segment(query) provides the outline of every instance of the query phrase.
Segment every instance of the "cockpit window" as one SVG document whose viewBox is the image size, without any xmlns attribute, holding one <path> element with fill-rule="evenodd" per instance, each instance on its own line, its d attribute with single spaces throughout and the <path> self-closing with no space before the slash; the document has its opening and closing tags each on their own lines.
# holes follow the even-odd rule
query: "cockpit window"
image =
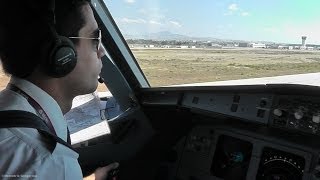
<svg viewBox="0 0 320 180">
<path fill-rule="evenodd" d="M 277 0 L 259 1 L 238 0 L 234 1 L 225 0 L 219 1 L 206 0 L 202 1 L 142 0 L 128 0 L 112 1 L 106 0 L 104 1 L 148 81 L 152 87 L 211 82 L 212 85 L 225 84 L 226 81 L 235 84 L 240 82 L 257 84 L 262 83 L 294 83 L 319 85 L 320 83 L 305 81 L 311 77 L 317 77 L 320 67 L 320 37 L 318 33 L 320 29 L 319 19 L 320 15 L 319 9 L 320 1 L 314 0 L 309 1 L 291 0 L 275 1 Z M 253 78 L 264 78 L 253 80 Z"/>
</svg>

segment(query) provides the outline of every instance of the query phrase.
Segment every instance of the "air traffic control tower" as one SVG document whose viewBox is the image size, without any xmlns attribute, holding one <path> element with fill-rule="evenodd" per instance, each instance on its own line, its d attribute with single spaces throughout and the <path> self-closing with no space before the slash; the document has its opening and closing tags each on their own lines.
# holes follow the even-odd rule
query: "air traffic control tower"
<svg viewBox="0 0 320 180">
<path fill-rule="evenodd" d="M 301 47 L 305 48 L 306 46 L 306 42 L 305 42 L 307 37 L 306 36 L 302 36 L 302 46 Z"/>
</svg>

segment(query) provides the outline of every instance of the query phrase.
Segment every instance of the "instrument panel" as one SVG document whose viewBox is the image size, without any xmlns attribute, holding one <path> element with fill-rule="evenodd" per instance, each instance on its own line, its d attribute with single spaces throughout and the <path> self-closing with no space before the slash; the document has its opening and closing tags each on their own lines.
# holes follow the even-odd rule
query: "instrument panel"
<svg viewBox="0 0 320 180">
<path fill-rule="evenodd" d="M 182 139 L 177 144 L 179 151 L 179 160 L 176 165 L 177 179 L 182 180 L 287 180 L 303 180 L 320 179 L 320 145 L 319 141 L 320 129 L 320 99 L 319 88 L 293 85 L 272 85 L 261 87 L 226 87 L 211 89 L 183 89 L 173 92 L 169 91 L 149 92 L 144 97 L 143 103 L 147 105 L 169 105 L 180 108 L 191 115 L 191 121 L 194 125 L 193 129 Z"/>
<path fill-rule="evenodd" d="M 252 129 L 251 133 L 244 131 L 243 133 L 232 124 L 221 127 L 215 123 L 219 121 L 218 115 L 207 119 L 208 126 L 195 127 L 187 138 L 178 171 L 178 176 L 182 179 L 191 179 L 195 180 L 200 179 L 249 180 L 253 179 L 262 180 L 302 180 L 311 179 L 312 173 L 310 168 L 319 156 L 319 149 L 313 149 L 317 152 L 311 152 L 312 146 L 317 141 L 314 135 L 320 135 L 320 98 L 310 96 L 294 95 L 284 95 L 272 93 L 253 93 L 249 94 L 241 93 L 211 93 L 203 92 L 199 93 L 185 93 L 182 99 L 181 105 L 190 109 L 195 112 L 199 110 L 221 115 L 236 122 L 241 122 L 245 127 L 247 123 L 258 125 L 257 129 Z M 287 132 L 293 136 L 288 139 L 280 134 L 285 134 Z M 313 142 L 309 141 L 308 146 L 305 137 L 313 137 Z M 295 141 L 295 135 L 299 138 L 300 142 Z M 278 135 L 273 129 L 280 133 Z"/>
<path fill-rule="evenodd" d="M 232 93 L 186 93 L 183 98 L 182 102 L 182 106 L 195 109 L 199 109 L 232 117 L 238 118 L 244 121 L 249 121 L 255 123 L 264 124 L 273 127 L 280 128 L 292 131 L 296 131 L 316 135 L 320 135 L 320 98 L 307 96 L 291 95 L 276 95 L 269 93 L 258 93 L 254 94 Z"/>
<path fill-rule="evenodd" d="M 320 125 L 320 98 L 315 97 L 303 96 L 298 96 L 280 95 L 275 98 L 275 101 L 272 110 L 270 122 L 273 126 L 283 128 L 285 129 L 298 131 L 318 135 L 320 135 L 320 129 L 319 131 Z"/>
<path fill-rule="evenodd" d="M 266 93 L 254 94 L 249 94 L 237 93 L 233 94 L 229 93 L 186 93 L 183 98 L 182 102 L 182 106 L 190 108 L 195 108 L 222 114 L 240 118 L 246 120 L 259 123 L 267 124 L 269 119 L 270 111 L 272 106 L 273 96 L 274 95 Z"/>
<path fill-rule="evenodd" d="M 184 147 L 180 157 L 179 165 L 176 176 L 182 180 L 243 180 L 308 180 L 312 175 L 310 169 L 312 162 L 312 153 L 298 148 L 293 145 L 289 146 L 281 143 L 281 142 L 271 138 L 267 140 L 257 134 L 256 136 L 249 135 L 245 133 L 231 131 L 224 127 L 211 126 L 199 126 L 194 128 L 185 140 Z"/>
</svg>

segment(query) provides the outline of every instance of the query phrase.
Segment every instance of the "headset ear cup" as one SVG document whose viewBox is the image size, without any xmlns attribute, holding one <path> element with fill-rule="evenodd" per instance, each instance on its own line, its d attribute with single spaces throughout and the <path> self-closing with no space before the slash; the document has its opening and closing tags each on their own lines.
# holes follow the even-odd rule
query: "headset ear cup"
<svg viewBox="0 0 320 180">
<path fill-rule="evenodd" d="M 73 42 L 69 39 L 67 37 L 61 36 L 57 36 L 56 40 L 54 42 L 53 47 L 49 53 L 47 69 L 50 76 L 57 78 L 59 78 L 65 76 L 69 73 L 75 68 L 77 61 L 77 57 Z"/>
</svg>

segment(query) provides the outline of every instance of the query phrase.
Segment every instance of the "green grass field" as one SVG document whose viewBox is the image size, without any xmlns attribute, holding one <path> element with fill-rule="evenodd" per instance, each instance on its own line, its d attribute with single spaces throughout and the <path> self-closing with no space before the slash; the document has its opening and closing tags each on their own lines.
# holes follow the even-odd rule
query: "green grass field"
<svg viewBox="0 0 320 180">
<path fill-rule="evenodd" d="M 260 49 L 245 48 L 233 49 L 153 49 L 132 49 L 132 51 L 145 74 L 151 86 L 164 86 L 177 84 L 190 83 L 206 82 L 252 78 L 306 73 L 319 72 L 320 68 L 320 51 L 290 50 Z"/>
<path fill-rule="evenodd" d="M 207 82 L 239 79 L 285 75 L 318 72 L 320 71 L 320 51 L 286 50 L 256 49 L 237 49 L 132 49 L 133 53 L 145 74 L 152 87 L 189 83 Z M 0 69 L 0 89 L 4 89 L 9 79 Z M 104 92 L 106 88 L 101 85 L 97 89 Z"/>
</svg>

